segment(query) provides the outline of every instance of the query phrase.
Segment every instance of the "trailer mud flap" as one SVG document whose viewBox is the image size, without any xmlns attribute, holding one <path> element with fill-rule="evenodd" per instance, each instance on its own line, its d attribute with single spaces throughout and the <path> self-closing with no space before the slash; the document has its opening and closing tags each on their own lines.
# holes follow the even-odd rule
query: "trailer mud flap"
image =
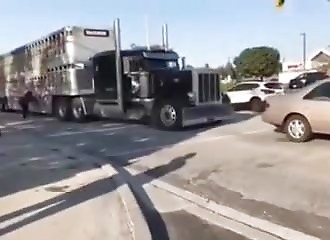
<svg viewBox="0 0 330 240">
<path fill-rule="evenodd" d="M 217 105 L 213 104 L 211 105 L 206 105 L 184 108 L 182 111 L 182 123 L 183 127 L 188 126 L 199 124 L 208 123 L 217 121 L 230 119 L 233 118 L 234 112 L 232 106 L 228 104 L 219 104 Z"/>
</svg>

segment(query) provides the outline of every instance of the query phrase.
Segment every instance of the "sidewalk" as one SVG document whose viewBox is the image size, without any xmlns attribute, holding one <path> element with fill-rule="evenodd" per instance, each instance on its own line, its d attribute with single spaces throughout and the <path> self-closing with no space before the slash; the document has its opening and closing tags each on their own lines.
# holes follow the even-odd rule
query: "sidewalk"
<svg viewBox="0 0 330 240">
<path fill-rule="evenodd" d="M 123 204 L 109 173 L 96 166 L 94 161 L 85 157 L 75 155 L 67 151 L 61 151 L 55 147 L 53 149 L 47 148 L 35 138 L 22 134 L 15 136 L 11 134 L 0 140 L 0 238 L 4 240 L 22 240 L 29 239 L 38 240 L 77 239 L 81 240 L 100 239 L 131 239 L 127 218 Z"/>
</svg>

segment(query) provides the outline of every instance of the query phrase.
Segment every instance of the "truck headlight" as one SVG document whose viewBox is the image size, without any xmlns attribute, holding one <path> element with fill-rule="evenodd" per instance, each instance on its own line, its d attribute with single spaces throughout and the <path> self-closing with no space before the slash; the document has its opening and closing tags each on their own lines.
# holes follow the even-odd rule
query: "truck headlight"
<svg viewBox="0 0 330 240">
<path fill-rule="evenodd" d="M 188 92 L 187 94 L 189 98 L 190 101 L 195 102 L 196 100 L 196 94 L 193 92 Z"/>
</svg>

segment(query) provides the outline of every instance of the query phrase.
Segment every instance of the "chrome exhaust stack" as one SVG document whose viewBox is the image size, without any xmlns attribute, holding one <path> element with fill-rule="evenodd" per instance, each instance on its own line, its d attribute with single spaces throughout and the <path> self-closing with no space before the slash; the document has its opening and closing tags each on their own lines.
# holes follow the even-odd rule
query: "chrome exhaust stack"
<svg viewBox="0 0 330 240">
<path fill-rule="evenodd" d="M 186 58 L 184 57 L 181 58 L 182 69 L 183 71 L 186 67 Z"/>
<path fill-rule="evenodd" d="M 121 37 L 120 24 L 120 20 L 118 17 L 116 20 L 115 18 L 113 29 L 114 27 L 115 47 L 116 69 L 116 73 L 117 91 L 117 95 L 118 105 L 121 112 L 124 112 L 123 92 L 122 75 L 122 70 L 121 51 Z"/>
<path fill-rule="evenodd" d="M 169 47 L 168 32 L 168 25 L 166 24 L 165 23 L 162 27 L 162 45 L 163 49 L 167 51 L 168 49 L 169 51 Z"/>
</svg>

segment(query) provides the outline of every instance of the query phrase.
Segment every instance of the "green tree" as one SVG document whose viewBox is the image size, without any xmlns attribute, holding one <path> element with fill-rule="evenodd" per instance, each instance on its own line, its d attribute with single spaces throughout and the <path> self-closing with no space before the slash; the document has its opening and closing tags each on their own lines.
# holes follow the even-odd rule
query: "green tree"
<svg viewBox="0 0 330 240">
<path fill-rule="evenodd" d="M 244 49 L 234 61 L 238 74 L 242 77 L 256 77 L 260 78 L 272 76 L 274 74 L 280 72 L 281 67 L 280 58 L 280 54 L 278 50 L 274 48 L 265 46 L 256 47 Z"/>
<path fill-rule="evenodd" d="M 236 79 L 236 70 L 232 63 L 228 61 L 226 65 L 222 66 L 219 66 L 217 69 L 218 74 L 219 74 L 222 79 L 227 78 L 229 75 L 232 79 Z"/>
<path fill-rule="evenodd" d="M 227 77 L 227 74 L 226 70 L 224 66 L 219 66 L 217 69 L 217 71 L 221 79 L 223 79 Z"/>
<path fill-rule="evenodd" d="M 226 75 L 226 76 L 230 76 L 232 80 L 233 79 L 236 79 L 236 70 L 232 63 L 228 61 L 224 68 Z"/>
</svg>

